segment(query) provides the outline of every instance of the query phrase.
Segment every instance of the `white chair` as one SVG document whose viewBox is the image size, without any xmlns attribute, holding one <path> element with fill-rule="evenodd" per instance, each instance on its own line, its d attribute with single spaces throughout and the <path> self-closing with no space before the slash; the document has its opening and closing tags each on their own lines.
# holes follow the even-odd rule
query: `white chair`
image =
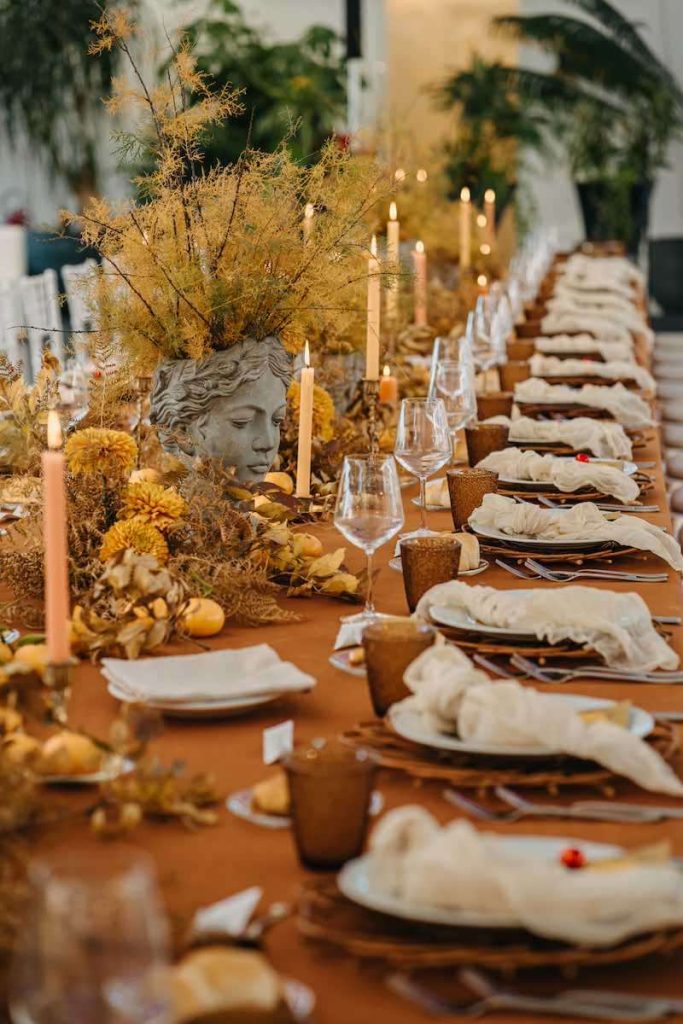
<svg viewBox="0 0 683 1024">
<path fill-rule="evenodd" d="M 41 274 L 20 279 L 19 286 L 29 347 L 31 366 L 31 379 L 34 380 L 41 367 L 44 348 L 48 347 L 64 367 L 65 363 L 63 324 L 59 300 L 58 278 L 55 270 L 49 268 Z"/>
<path fill-rule="evenodd" d="M 63 266 L 61 270 L 67 299 L 71 328 L 74 333 L 86 332 L 97 328 L 93 315 L 89 307 L 87 294 L 90 281 L 94 279 L 97 268 L 97 262 L 90 258 L 79 264 Z"/>
<path fill-rule="evenodd" d="M 30 363 L 28 345 L 23 325 L 24 320 L 20 294 L 17 285 L 7 283 L 0 286 L 0 350 L 22 374 L 26 380 L 30 380 Z"/>
</svg>

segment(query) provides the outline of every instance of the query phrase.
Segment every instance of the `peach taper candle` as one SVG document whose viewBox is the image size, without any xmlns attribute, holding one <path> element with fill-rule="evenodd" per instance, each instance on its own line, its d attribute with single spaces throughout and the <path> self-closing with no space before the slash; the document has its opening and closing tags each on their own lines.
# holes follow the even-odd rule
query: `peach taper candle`
<svg viewBox="0 0 683 1024">
<path fill-rule="evenodd" d="M 296 496 L 301 498 L 310 497 L 312 434 L 314 379 L 314 368 L 310 366 L 310 358 L 308 342 L 306 342 L 304 356 L 304 366 L 301 371 L 300 386 L 298 451 L 297 455 Z"/>
<path fill-rule="evenodd" d="M 65 485 L 65 459 L 62 449 L 62 433 L 58 414 L 54 409 L 48 413 L 47 430 L 47 449 L 42 456 L 43 488 L 43 523 L 45 578 L 46 638 L 49 663 L 60 664 L 67 662 L 71 656 L 68 567 L 66 490 Z"/>
</svg>

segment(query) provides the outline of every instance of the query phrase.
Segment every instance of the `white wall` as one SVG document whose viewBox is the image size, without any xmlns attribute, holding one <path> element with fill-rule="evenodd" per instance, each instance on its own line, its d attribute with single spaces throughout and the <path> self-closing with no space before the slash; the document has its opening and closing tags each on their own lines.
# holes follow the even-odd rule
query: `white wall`
<svg viewBox="0 0 683 1024">
<path fill-rule="evenodd" d="M 683 34 L 683 0 L 616 0 L 616 6 L 630 19 L 638 22 L 650 46 L 671 69 L 683 85 L 683 47 L 679 44 Z M 562 235 L 562 241 L 566 244 L 574 243 L 582 237 L 580 215 L 574 189 L 568 174 L 560 168 L 542 166 L 528 179 L 542 222 L 559 225 Z M 671 146 L 669 157 L 670 169 L 660 172 L 654 198 L 650 228 L 651 237 L 683 236 L 683 143 L 676 143 Z M 570 9 L 559 0 L 520 0 L 521 13 L 536 14 L 559 10 L 576 14 L 576 8 Z M 543 67 L 543 57 L 523 46 L 520 59 L 530 66 Z"/>
</svg>

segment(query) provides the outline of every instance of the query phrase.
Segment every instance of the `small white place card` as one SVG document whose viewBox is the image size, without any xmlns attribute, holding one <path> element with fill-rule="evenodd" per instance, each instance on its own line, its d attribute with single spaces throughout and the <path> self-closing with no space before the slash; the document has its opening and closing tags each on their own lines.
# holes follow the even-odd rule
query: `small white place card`
<svg viewBox="0 0 683 1024">
<path fill-rule="evenodd" d="M 223 934 L 234 936 L 239 936 L 244 932 L 252 917 L 263 895 L 263 889 L 257 885 L 236 893 L 232 896 L 196 911 L 192 924 L 192 933 L 196 938 L 202 935 Z"/>
<path fill-rule="evenodd" d="M 263 761 L 265 765 L 270 765 L 275 763 L 293 750 L 294 740 L 294 720 L 287 720 L 275 726 L 263 730 Z"/>
</svg>

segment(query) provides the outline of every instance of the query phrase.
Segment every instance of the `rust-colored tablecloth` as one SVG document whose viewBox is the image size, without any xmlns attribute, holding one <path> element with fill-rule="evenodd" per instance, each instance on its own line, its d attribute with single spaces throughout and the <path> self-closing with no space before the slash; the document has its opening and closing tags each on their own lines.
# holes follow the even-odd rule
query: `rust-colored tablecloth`
<svg viewBox="0 0 683 1024">
<path fill-rule="evenodd" d="M 256 782 L 267 773 L 261 762 L 262 729 L 293 716 L 297 739 L 330 736 L 372 715 L 364 680 L 338 672 L 328 662 L 340 617 L 349 607 L 330 600 L 290 600 L 287 605 L 301 615 L 302 622 L 254 630 L 228 627 L 212 647 L 239 647 L 263 641 L 319 680 L 312 694 L 290 699 L 242 718 L 211 722 L 169 721 L 167 731 L 155 745 L 162 759 L 183 759 L 190 769 L 213 771 L 225 794 Z M 265 900 L 294 899 L 307 874 L 298 865 L 289 831 L 268 831 L 237 819 L 222 809 L 218 826 L 191 833 L 178 824 L 145 824 L 134 833 L 133 841 L 154 856 L 170 914 L 183 921 L 197 908 L 255 883 L 264 887 Z M 266 945 L 275 965 L 286 974 L 311 984 L 318 996 L 318 1024 L 366 1024 L 389 1021 L 401 1024 L 426 1019 L 421 1012 L 384 989 L 380 972 L 310 946 L 299 937 L 292 919 L 274 928 Z M 683 822 L 639 826 L 623 826 L 598 823 L 557 823 L 531 820 L 508 827 L 516 832 L 575 836 L 590 840 L 638 844 L 670 838 L 675 854 L 683 855 Z M 683 955 L 669 960 L 657 960 L 581 974 L 581 983 L 644 992 L 683 996 Z M 71 712 L 73 722 L 105 735 L 116 707 L 97 668 L 83 664 L 76 672 Z M 576 682 L 572 691 L 612 698 L 628 698 L 650 710 L 683 709 L 683 687 Z M 379 783 L 389 808 L 409 801 L 421 801 L 445 822 L 454 811 L 441 798 L 439 785 L 416 785 L 406 777 L 384 774 Z M 71 823 L 42 834 L 36 853 L 59 845 L 106 861 L 112 847 L 91 835 L 85 825 Z M 381 611 L 406 614 L 401 575 L 385 566 L 394 544 L 380 551 L 376 603 Z M 682 612 L 680 582 L 672 571 L 667 584 L 648 584 L 639 588 L 654 614 L 676 615 Z M 471 582 L 508 588 L 525 585 L 494 566 Z M 662 477 L 658 470 L 656 489 L 644 499 L 663 509 L 651 521 L 670 526 Z M 652 440 L 634 455 L 639 460 L 659 460 L 659 446 L 652 431 Z M 449 512 L 430 513 L 433 528 L 451 529 Z M 341 541 L 331 525 L 318 531 L 328 549 Z M 406 526 L 415 526 L 418 513 L 406 497 Z M 681 652 L 683 629 L 674 626 L 672 643 Z M 533 982 L 542 987 L 560 980 L 546 974 Z M 647 569 L 659 568 L 663 564 L 648 556 Z M 513 1020 L 508 1015 L 496 1014 L 491 1022 Z M 351 564 L 359 565 L 358 552 L 349 552 Z M 76 802 L 86 799 L 76 794 L 64 798 Z M 618 564 L 645 566 L 643 560 Z"/>
</svg>

